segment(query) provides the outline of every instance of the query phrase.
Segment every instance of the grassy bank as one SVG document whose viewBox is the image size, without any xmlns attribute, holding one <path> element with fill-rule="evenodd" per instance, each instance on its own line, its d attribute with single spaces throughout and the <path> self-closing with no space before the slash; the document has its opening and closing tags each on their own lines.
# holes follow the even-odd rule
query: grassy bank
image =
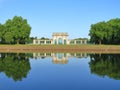
<svg viewBox="0 0 120 90">
<path fill-rule="evenodd" d="M 0 45 L 0 52 L 81 52 L 96 53 L 120 53 L 120 45 Z"/>
</svg>

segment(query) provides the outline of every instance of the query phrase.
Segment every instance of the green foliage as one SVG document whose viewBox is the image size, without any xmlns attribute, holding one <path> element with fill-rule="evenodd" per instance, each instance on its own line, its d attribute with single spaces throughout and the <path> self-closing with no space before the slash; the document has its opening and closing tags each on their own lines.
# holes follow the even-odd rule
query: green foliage
<svg viewBox="0 0 120 90">
<path fill-rule="evenodd" d="M 0 44 L 3 40 L 3 35 L 5 30 L 4 25 L 0 24 Z"/>
<path fill-rule="evenodd" d="M 120 19 L 118 18 L 114 19 L 112 19 L 106 22 L 102 21 L 104 22 L 99 22 L 95 24 L 92 24 L 91 27 L 89 35 L 90 35 L 90 40 L 92 43 L 99 44 L 120 44 Z"/>
<path fill-rule="evenodd" d="M 88 38 L 75 38 L 77 39 L 73 39 L 76 40 L 88 40 Z"/>
<path fill-rule="evenodd" d="M 0 23 L 0 33 L 1 43 L 5 43 L 3 44 L 7 43 L 12 44 L 20 44 L 18 43 L 22 44 L 25 44 L 29 39 L 29 37 L 31 29 L 30 25 L 28 24 L 26 19 L 24 19 L 20 16 L 21 17 L 15 16 L 14 15 L 13 19 L 9 19 L 4 23 L 6 24 L 1 25 Z"/>
<path fill-rule="evenodd" d="M 0 62 L 0 72 L 4 72 L 7 77 L 11 78 L 15 81 L 18 81 L 24 79 L 22 78 L 26 78 L 29 71 L 31 69 L 29 61 L 29 58 L 26 57 L 26 54 L 22 53 L 21 54 L 15 53 L 1 53 Z"/>
<path fill-rule="evenodd" d="M 49 38 L 41 37 L 41 40 L 49 40 Z"/>
<path fill-rule="evenodd" d="M 89 64 L 90 64 L 91 73 L 96 74 L 102 77 L 107 76 L 111 78 L 118 79 L 120 79 L 120 55 L 118 54 L 92 54 L 91 56 L 90 54 L 90 59 L 91 59 Z"/>
</svg>

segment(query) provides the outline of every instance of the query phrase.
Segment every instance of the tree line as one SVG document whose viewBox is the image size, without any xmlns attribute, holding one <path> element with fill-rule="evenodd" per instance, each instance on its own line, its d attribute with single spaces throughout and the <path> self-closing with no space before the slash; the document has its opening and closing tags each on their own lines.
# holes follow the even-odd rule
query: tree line
<svg viewBox="0 0 120 90">
<path fill-rule="evenodd" d="M 0 53 L 1 57 L 0 58 L 0 73 L 4 72 L 5 75 L 9 78 L 11 78 L 15 81 L 20 81 L 24 78 L 27 78 L 27 76 L 29 72 L 31 69 L 30 63 L 29 60 L 30 54 L 22 53 Z"/>
<path fill-rule="evenodd" d="M 30 37 L 31 26 L 29 25 L 26 19 L 24 19 L 20 16 L 15 16 L 11 19 L 9 19 L 3 24 L 0 23 L 0 44 L 24 44 L 28 42 Z"/>
<path fill-rule="evenodd" d="M 90 30 L 89 34 L 90 38 L 90 41 L 95 44 L 120 44 L 120 18 L 114 18 L 116 19 L 112 19 L 106 22 L 104 21 L 99 22 L 95 24 L 92 24 Z"/>
<path fill-rule="evenodd" d="M 101 77 L 108 76 L 110 78 L 117 79 L 115 80 L 120 80 L 120 55 L 118 54 L 90 54 L 90 63 L 89 61 L 90 69 L 92 74 L 95 74 Z"/>
</svg>

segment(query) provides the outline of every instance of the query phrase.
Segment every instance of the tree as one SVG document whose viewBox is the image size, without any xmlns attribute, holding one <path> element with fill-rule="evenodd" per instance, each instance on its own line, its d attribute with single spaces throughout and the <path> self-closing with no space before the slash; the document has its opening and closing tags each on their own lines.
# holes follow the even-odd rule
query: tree
<svg viewBox="0 0 120 90">
<path fill-rule="evenodd" d="M 4 25 L 0 24 L 0 42 L 2 42 L 3 38 L 3 33 L 5 29 Z"/>
<path fill-rule="evenodd" d="M 114 19 L 112 19 L 107 22 L 111 28 L 112 29 L 111 32 L 112 33 L 110 37 L 111 37 L 111 42 L 114 44 L 120 44 L 120 19 L 118 18 Z"/>
<path fill-rule="evenodd" d="M 27 58 L 25 53 L 2 53 L 0 59 L 0 72 L 4 72 L 7 77 L 11 78 L 15 81 L 21 81 L 22 79 L 27 77 L 27 75 L 31 68 L 30 66 L 29 57 Z"/>
<path fill-rule="evenodd" d="M 112 19 L 106 22 L 105 21 L 96 23 L 97 24 L 92 24 L 91 26 L 89 36 L 90 34 L 90 41 L 96 44 L 99 44 L 97 43 L 102 44 L 100 43 L 105 44 L 120 44 L 120 19 L 118 18 L 114 19 Z"/>
<path fill-rule="evenodd" d="M 2 43 L 6 43 L 13 44 L 17 43 L 17 44 L 21 43 L 19 44 L 25 44 L 29 39 L 29 37 L 31 29 L 30 25 L 28 24 L 26 19 L 23 19 L 21 16 L 17 17 L 19 16 L 14 16 L 13 19 L 9 19 L 6 21 L 4 25 L 1 25 L 0 23 L 0 38 Z"/>
<path fill-rule="evenodd" d="M 49 40 L 49 38 L 41 37 L 41 40 Z"/>
<path fill-rule="evenodd" d="M 92 25 L 91 26 L 90 34 L 89 34 L 91 37 L 91 41 L 97 43 L 101 44 L 103 40 L 105 34 L 104 30 L 105 32 L 105 28 L 104 28 L 106 23 L 103 21 L 104 22 L 100 22 Z"/>
<path fill-rule="evenodd" d="M 91 73 L 95 74 L 102 77 L 107 76 L 111 78 L 118 79 L 120 80 L 120 58 L 119 54 L 90 54 L 90 62 L 89 62 Z"/>
<path fill-rule="evenodd" d="M 10 43 L 10 45 L 13 40 L 13 36 L 11 32 L 6 32 L 4 36 L 4 38 L 6 42 L 6 43 Z"/>
<path fill-rule="evenodd" d="M 5 28 L 3 32 L 3 38 L 6 44 L 7 43 L 11 43 L 13 40 L 13 33 L 12 20 L 8 19 L 4 25 Z"/>
<path fill-rule="evenodd" d="M 29 38 L 31 28 L 29 24 L 28 24 L 26 19 L 23 19 L 20 15 L 20 17 L 15 16 L 13 19 L 13 25 L 14 29 L 13 27 L 14 34 L 14 38 L 17 44 L 21 43 L 19 42 L 24 43 L 25 43 L 25 40 L 26 42 Z M 24 41 L 22 42 L 20 41 Z"/>
</svg>

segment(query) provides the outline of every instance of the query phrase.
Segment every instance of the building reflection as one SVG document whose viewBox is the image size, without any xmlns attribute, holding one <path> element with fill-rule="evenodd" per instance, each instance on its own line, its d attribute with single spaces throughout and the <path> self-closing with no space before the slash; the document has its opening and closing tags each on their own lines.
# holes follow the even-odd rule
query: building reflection
<svg viewBox="0 0 120 90">
<path fill-rule="evenodd" d="M 71 57 L 72 57 L 76 58 L 74 57 L 79 58 L 87 58 L 88 54 L 87 56 L 87 53 L 33 53 L 33 58 L 37 58 L 35 59 L 41 58 L 52 57 L 52 60 L 53 64 L 67 64 L 68 63 L 68 59 Z"/>
<path fill-rule="evenodd" d="M 55 64 L 67 64 L 68 62 L 69 57 L 75 57 L 82 58 L 87 57 L 87 54 L 85 53 L 0 53 L 0 73 L 4 72 L 4 73 L 7 77 L 11 78 L 15 81 L 21 81 L 24 79 L 22 78 L 27 78 L 27 76 L 30 70 L 31 70 L 30 61 L 29 62 L 30 58 L 36 58 L 36 59 L 49 57 L 51 58 L 52 56 L 52 63 Z"/>
<path fill-rule="evenodd" d="M 52 56 L 52 62 L 55 64 L 67 64 L 68 62 L 68 54 L 64 53 L 54 53 L 52 54 L 53 58 Z"/>
</svg>

